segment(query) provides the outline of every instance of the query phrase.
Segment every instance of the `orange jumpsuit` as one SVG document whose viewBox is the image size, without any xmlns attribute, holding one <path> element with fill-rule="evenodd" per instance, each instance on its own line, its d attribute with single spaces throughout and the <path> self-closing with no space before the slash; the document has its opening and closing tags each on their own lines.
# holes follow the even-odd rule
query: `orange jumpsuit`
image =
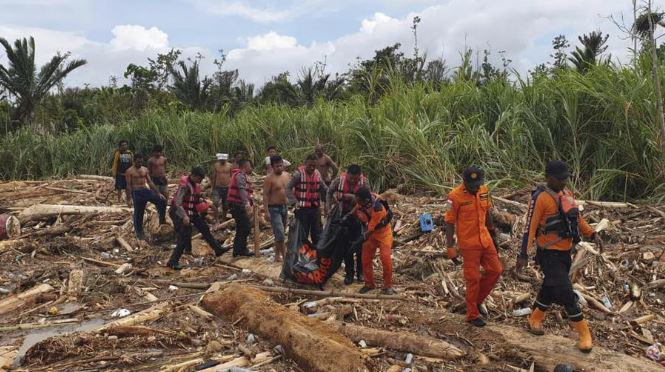
<svg viewBox="0 0 665 372">
<path fill-rule="evenodd" d="M 534 190 L 527 215 L 527 221 L 523 237 L 520 256 L 526 258 L 535 241 L 537 248 L 536 260 L 544 275 L 543 282 L 533 306 L 544 312 L 550 309 L 553 302 L 562 305 L 571 321 L 578 322 L 584 319 L 582 311 L 575 296 L 569 274 L 572 261 L 570 251 L 574 246 L 572 237 L 560 237 L 556 231 L 544 232 L 548 219 L 559 215 L 559 204 L 562 197 L 568 197 L 574 200 L 572 192 L 565 190 L 558 193 L 548 189 L 544 188 Z M 594 234 L 594 230 L 578 212 L 578 228 L 580 233 L 586 237 L 591 238 Z"/>
<path fill-rule="evenodd" d="M 483 184 L 475 195 L 468 193 L 463 184 L 451 191 L 447 198 L 451 208 L 445 213 L 445 223 L 454 224 L 457 237 L 457 244 L 464 261 L 463 266 L 463 272 L 466 284 L 466 304 L 467 312 L 466 317 L 467 321 L 473 320 L 479 317 L 478 305 L 482 303 L 494 287 L 503 270 L 490 234 L 486 226 L 486 217 L 491 205 L 488 188 Z M 480 274 L 480 266 L 484 267 L 484 274 Z"/>
<path fill-rule="evenodd" d="M 373 194 L 372 199 L 372 206 L 368 209 L 357 203 L 355 210 L 355 214 L 360 221 L 367 226 L 367 231 L 368 239 L 363 243 L 362 250 L 362 267 L 366 287 L 371 288 L 375 288 L 375 284 L 373 268 L 373 262 L 377 248 L 379 251 L 383 274 L 383 288 L 391 288 L 393 283 L 392 279 L 393 269 L 391 256 L 393 240 L 391 225 L 380 226 L 381 221 L 387 216 L 387 212 L 377 195 Z"/>
</svg>

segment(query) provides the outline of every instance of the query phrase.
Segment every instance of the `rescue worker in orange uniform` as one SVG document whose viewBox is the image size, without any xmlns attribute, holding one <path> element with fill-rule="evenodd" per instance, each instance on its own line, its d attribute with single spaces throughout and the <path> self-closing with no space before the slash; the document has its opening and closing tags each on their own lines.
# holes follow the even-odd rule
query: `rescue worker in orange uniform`
<svg viewBox="0 0 665 372">
<path fill-rule="evenodd" d="M 466 321 L 478 327 L 484 326 L 485 322 L 480 317 L 480 311 L 481 305 L 494 287 L 503 270 L 499 259 L 494 241 L 495 228 L 490 214 L 491 202 L 488 188 L 484 184 L 484 173 L 480 168 L 473 166 L 463 171 L 463 184 L 452 190 L 447 197 L 450 208 L 445 215 L 447 251 L 449 259 L 456 259 L 459 250 L 463 258 L 463 273 L 466 284 Z M 480 266 L 484 267 L 484 274 L 480 273 Z M 457 247 L 455 246 L 454 233 L 457 237 Z"/>
<path fill-rule="evenodd" d="M 543 321 L 547 310 L 555 303 L 562 305 L 580 338 L 577 347 L 584 352 L 590 352 L 592 348 L 592 338 L 587 323 L 579 306 L 569 276 L 572 260 L 570 251 L 580 240 L 580 234 L 595 241 L 601 252 L 603 248 L 601 239 L 581 216 L 572 192 L 565 189 L 570 173 L 567 165 L 563 162 L 555 160 L 547 163 L 545 173 L 547 180 L 547 186 L 537 186 L 532 193 L 526 224 L 516 268 L 520 270 L 528 264 L 528 252 L 535 240 L 537 248 L 535 257 L 544 274 L 544 279 L 536 300 L 533 305 L 533 311 L 528 320 L 528 328 L 532 334 L 543 335 Z"/>
<path fill-rule="evenodd" d="M 391 213 L 386 204 L 378 195 L 371 193 L 367 187 L 361 187 L 356 194 L 357 203 L 354 209 L 354 214 L 366 228 L 364 235 L 364 242 L 362 246 L 362 267 L 365 283 L 364 287 L 360 289 L 360 293 L 367 293 L 375 288 L 375 284 L 373 268 L 373 263 L 377 248 L 378 249 L 382 266 L 383 276 L 383 287 L 382 292 L 389 295 L 396 293 L 392 287 L 393 283 L 392 249 L 393 239 L 392 231 L 390 223 L 391 217 Z"/>
</svg>

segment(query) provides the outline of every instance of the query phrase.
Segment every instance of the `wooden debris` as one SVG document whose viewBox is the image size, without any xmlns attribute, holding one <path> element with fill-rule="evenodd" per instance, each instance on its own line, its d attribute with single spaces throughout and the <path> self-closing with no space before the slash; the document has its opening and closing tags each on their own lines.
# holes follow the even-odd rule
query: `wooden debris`
<svg viewBox="0 0 665 372">
<path fill-rule="evenodd" d="M 102 326 L 97 329 L 98 332 L 102 332 L 114 327 L 131 326 L 138 325 L 146 322 L 153 321 L 161 317 L 164 312 L 170 307 L 170 302 L 162 302 L 151 307 L 147 309 L 126 317 L 114 321 L 106 324 Z"/>
<path fill-rule="evenodd" d="M 81 293 L 83 289 L 84 275 L 84 271 L 79 269 L 75 269 L 70 271 L 69 275 L 67 291 L 68 300 L 72 301 L 77 299 L 77 298 Z"/>
<path fill-rule="evenodd" d="M 129 252 L 133 252 L 134 250 L 127 242 L 126 240 L 121 237 L 116 237 L 116 240 L 120 246 Z"/>
<path fill-rule="evenodd" d="M 18 217 L 21 222 L 24 223 L 36 220 L 43 219 L 65 215 L 79 215 L 105 213 L 120 213 L 127 214 L 132 212 L 132 208 L 118 207 L 92 206 L 70 205 L 59 205 L 37 204 L 22 210 Z"/>
<path fill-rule="evenodd" d="M 267 292 L 284 293 L 290 293 L 304 295 L 327 297 L 338 297 L 359 298 L 366 299 L 389 300 L 397 300 L 406 301 L 410 299 L 402 296 L 392 295 L 384 295 L 375 293 L 373 294 L 365 294 L 345 292 L 336 290 L 325 291 L 307 290 L 294 288 L 259 286 L 253 286 L 253 287 Z"/>
<path fill-rule="evenodd" d="M 0 301 L 0 315 L 4 315 L 28 305 L 34 303 L 38 296 L 52 291 L 55 289 L 52 286 L 46 283 L 42 283 L 24 292 L 11 296 Z"/>
<path fill-rule="evenodd" d="M 188 305 L 188 307 L 191 311 L 200 316 L 206 319 L 209 319 L 213 317 L 213 314 L 210 313 L 195 305 Z"/>
<path fill-rule="evenodd" d="M 363 340 L 369 345 L 382 347 L 393 350 L 427 356 L 446 359 L 455 359 L 464 356 L 465 352 L 453 345 L 447 342 L 429 337 L 408 332 L 393 332 L 354 325 L 340 323 L 335 327 L 338 331 L 356 342 Z"/>
<path fill-rule="evenodd" d="M 301 367 L 314 371 L 366 371 L 365 356 L 358 352 L 351 341 L 323 323 L 310 319 L 295 311 L 290 310 L 274 301 L 264 292 L 256 288 L 238 284 L 231 284 L 221 291 L 205 295 L 202 302 L 205 309 L 217 315 L 222 316 L 232 321 L 241 316 L 245 317 L 243 324 L 251 331 L 267 338 L 272 342 L 282 345 L 288 356 L 298 362 Z M 318 345 L 314 349 L 311 345 Z"/>
</svg>

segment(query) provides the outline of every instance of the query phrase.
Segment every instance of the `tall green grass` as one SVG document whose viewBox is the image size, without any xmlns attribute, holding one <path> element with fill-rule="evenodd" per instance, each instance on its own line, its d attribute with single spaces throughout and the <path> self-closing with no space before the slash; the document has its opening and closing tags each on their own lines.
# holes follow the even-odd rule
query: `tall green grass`
<svg viewBox="0 0 665 372">
<path fill-rule="evenodd" d="M 424 189 L 445 192 L 461 169 L 475 163 L 486 169 L 490 182 L 505 186 L 524 186 L 541 177 L 547 159 L 559 158 L 568 162 L 574 169 L 573 186 L 589 198 L 623 200 L 665 196 L 665 154 L 659 145 L 651 81 L 629 70 L 597 67 L 584 76 L 570 70 L 562 72 L 556 77 L 509 83 L 498 79 L 482 85 L 461 81 L 434 88 L 426 85 L 406 86 L 398 81 L 392 82 L 387 94 L 373 107 L 359 96 L 340 102 L 318 102 L 311 107 L 294 108 L 274 105 L 250 106 L 231 119 L 225 114 L 167 111 L 150 111 L 137 118 L 114 125 L 100 125 L 53 137 L 25 129 L 0 139 L 0 178 L 7 179 L 58 177 L 79 173 L 109 174 L 111 154 L 118 139 L 128 139 L 135 150 L 147 153 L 154 142 L 164 144 L 172 165 L 179 170 L 198 164 L 208 164 L 216 152 L 245 151 L 255 163 L 260 163 L 269 144 L 279 146 L 288 160 L 301 161 L 317 142 L 328 144 L 330 153 L 343 165 L 359 162 L 374 183 L 381 189 L 398 186 L 408 189 Z"/>
</svg>

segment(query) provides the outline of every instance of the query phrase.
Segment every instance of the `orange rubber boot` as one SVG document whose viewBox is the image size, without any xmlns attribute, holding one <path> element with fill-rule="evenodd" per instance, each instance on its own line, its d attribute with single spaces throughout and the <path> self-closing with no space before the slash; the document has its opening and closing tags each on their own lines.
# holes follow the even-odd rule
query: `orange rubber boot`
<svg viewBox="0 0 665 372">
<path fill-rule="evenodd" d="M 590 352 L 592 349 L 592 337 L 586 320 L 582 320 L 578 322 L 573 322 L 573 326 L 579 335 L 579 341 L 577 345 L 578 349 L 586 353 Z"/>
<path fill-rule="evenodd" d="M 545 317 L 545 312 L 544 312 L 538 308 L 535 308 L 528 318 L 528 328 L 530 332 L 535 335 L 544 335 L 543 325 L 543 321 Z"/>
</svg>

